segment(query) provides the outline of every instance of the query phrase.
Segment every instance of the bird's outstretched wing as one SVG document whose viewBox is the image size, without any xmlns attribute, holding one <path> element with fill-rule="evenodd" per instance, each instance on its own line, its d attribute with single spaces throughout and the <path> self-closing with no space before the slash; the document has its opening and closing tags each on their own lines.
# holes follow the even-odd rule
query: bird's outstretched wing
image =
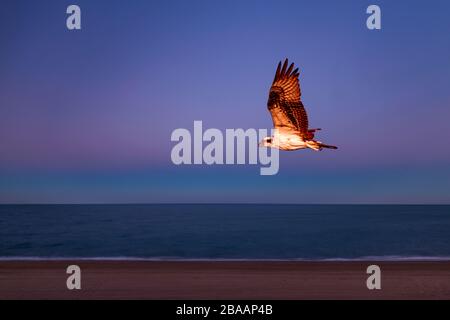
<svg viewBox="0 0 450 320">
<path fill-rule="evenodd" d="M 273 83 L 269 93 L 268 108 L 272 116 L 275 129 L 292 131 L 293 130 L 299 132 L 301 136 L 306 137 L 308 136 L 308 119 L 306 111 L 301 101 L 301 92 L 299 82 L 299 75 L 298 68 L 294 70 L 294 66 L 293 62 L 288 69 L 288 59 L 286 59 L 282 67 L 281 63 L 279 63 Z"/>
</svg>

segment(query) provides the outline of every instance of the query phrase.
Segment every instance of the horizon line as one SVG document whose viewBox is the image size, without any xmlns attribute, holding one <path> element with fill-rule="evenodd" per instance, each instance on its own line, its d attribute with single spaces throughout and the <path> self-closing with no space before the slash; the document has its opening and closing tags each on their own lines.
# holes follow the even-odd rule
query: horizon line
<svg viewBox="0 0 450 320">
<path fill-rule="evenodd" d="M 0 203 L 0 206 L 5 206 L 32 205 L 36 205 L 34 206 L 43 205 L 90 205 L 283 205 L 287 206 L 290 205 L 294 205 L 335 206 L 347 206 L 351 205 L 358 206 L 387 206 L 385 205 L 394 206 L 449 206 L 450 203 L 269 203 L 259 202 L 261 203 L 253 202 L 231 202 L 227 203 L 223 202 L 158 202 L 134 202 L 126 203 L 128 202 L 106 203 L 95 203 L 97 202 L 89 203 L 90 202 L 83 203 L 78 203 Z"/>
</svg>

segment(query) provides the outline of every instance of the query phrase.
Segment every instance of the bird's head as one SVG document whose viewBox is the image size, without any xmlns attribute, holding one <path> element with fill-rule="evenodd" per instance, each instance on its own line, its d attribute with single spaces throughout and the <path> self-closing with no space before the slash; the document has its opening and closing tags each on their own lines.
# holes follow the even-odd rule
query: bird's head
<svg viewBox="0 0 450 320">
<path fill-rule="evenodd" d="M 273 138 L 271 137 L 266 137 L 261 141 L 260 146 L 261 147 L 271 147 L 273 144 Z"/>
</svg>

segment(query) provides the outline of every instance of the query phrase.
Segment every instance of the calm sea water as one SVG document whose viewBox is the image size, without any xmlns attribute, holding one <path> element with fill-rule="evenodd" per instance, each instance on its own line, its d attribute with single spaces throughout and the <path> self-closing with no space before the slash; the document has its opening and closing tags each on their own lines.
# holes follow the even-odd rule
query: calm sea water
<svg viewBox="0 0 450 320">
<path fill-rule="evenodd" d="M 187 259 L 355 259 L 365 257 L 382 257 L 387 259 L 417 257 L 450 258 L 450 206 L 296 205 L 32 205 L 18 206 L 2 205 L 0 209 L 0 255 L 2 259 L 15 257 L 90 258 L 108 257 L 112 258 Z"/>
</svg>

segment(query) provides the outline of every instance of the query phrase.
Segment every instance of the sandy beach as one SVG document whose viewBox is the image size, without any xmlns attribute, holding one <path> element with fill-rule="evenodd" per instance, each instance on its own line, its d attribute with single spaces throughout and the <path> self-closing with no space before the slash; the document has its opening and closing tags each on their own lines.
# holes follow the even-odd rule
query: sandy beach
<svg viewBox="0 0 450 320">
<path fill-rule="evenodd" d="M 138 261 L 9 261 L 0 263 L 0 299 L 287 299 L 291 300 L 298 299 L 450 299 L 450 262 L 214 262 L 160 262 Z M 382 290 L 368 290 L 366 286 L 366 267 L 372 264 L 380 265 L 382 272 Z M 69 291 L 66 286 L 66 267 L 73 264 L 80 266 L 82 273 L 82 290 Z"/>
</svg>

